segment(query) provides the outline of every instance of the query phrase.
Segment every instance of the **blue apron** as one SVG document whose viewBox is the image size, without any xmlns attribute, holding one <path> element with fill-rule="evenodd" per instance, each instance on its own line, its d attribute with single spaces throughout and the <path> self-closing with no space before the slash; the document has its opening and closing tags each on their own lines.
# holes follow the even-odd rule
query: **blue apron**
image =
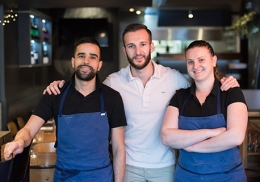
<svg viewBox="0 0 260 182">
<path fill-rule="evenodd" d="M 217 182 L 246 182 L 246 177 L 244 168 L 242 165 L 240 153 L 238 147 L 235 147 L 224 151 L 211 153 L 204 153 L 188 152 L 184 150 L 180 149 L 179 151 L 180 153 L 178 163 L 176 169 L 174 182 L 202 182 L 200 181 L 210 182 L 216 181 Z M 182 116 L 183 110 L 188 101 L 189 97 L 187 97 L 180 111 L 179 119 L 178 124 L 179 129 L 187 130 L 206 129 L 211 129 L 223 127 L 226 127 L 226 123 L 223 114 L 221 114 L 220 95 L 220 89 L 217 95 L 217 114 L 212 116 L 204 117 L 186 117 Z"/>
<path fill-rule="evenodd" d="M 101 89 L 100 92 L 100 100 L 101 112 L 75 114 L 69 115 L 62 115 L 62 110 L 65 99 L 72 82 L 70 82 L 65 91 L 62 97 L 59 107 L 57 139 L 58 143 L 56 151 L 57 156 L 55 173 L 54 174 L 54 181 L 57 182 L 63 181 L 70 182 L 80 182 L 78 181 L 86 182 L 113 182 L 113 173 L 112 166 L 110 162 L 108 147 L 109 145 L 109 132 L 110 130 L 107 117 L 104 108 L 104 99 Z"/>
</svg>

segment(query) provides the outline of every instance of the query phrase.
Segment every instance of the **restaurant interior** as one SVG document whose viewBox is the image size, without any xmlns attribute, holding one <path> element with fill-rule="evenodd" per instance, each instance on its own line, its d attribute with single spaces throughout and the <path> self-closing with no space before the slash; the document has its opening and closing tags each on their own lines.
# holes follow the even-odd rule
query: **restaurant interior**
<svg viewBox="0 0 260 182">
<path fill-rule="evenodd" d="M 98 77 L 103 81 L 109 74 L 129 65 L 122 51 L 122 44 L 121 34 L 128 23 L 143 23 L 152 31 L 155 48 L 151 58 L 157 63 L 178 70 L 189 79 L 187 72 L 184 51 L 188 44 L 194 40 L 201 39 L 207 40 L 213 47 L 218 58 L 218 67 L 223 75 L 236 77 L 245 96 L 248 107 L 248 125 L 245 140 L 240 147 L 242 160 L 247 173 L 248 181 L 260 181 L 260 73 L 260 0 L 225 0 L 211 1 L 195 0 L 191 1 L 185 0 L 102 0 L 95 1 L 87 0 L 43 0 L 0 0 L 0 134 L 1 160 L 5 143 L 12 140 L 15 135 L 26 123 L 40 99 L 44 90 L 49 83 L 55 80 L 69 80 L 73 72 L 70 61 L 73 54 L 73 42 L 84 35 L 96 37 L 101 46 L 103 65 Z M 54 120 L 50 119 L 37 134 L 23 156 L 13 161 L 10 181 L 36 182 L 43 181 L 53 181 L 53 174 L 56 158 L 54 145 L 56 138 L 56 128 Z M 19 170 L 14 167 L 20 165 Z M 4 169 L 0 165 L 0 171 Z M 102 36 L 96 34 L 101 32 Z"/>
</svg>

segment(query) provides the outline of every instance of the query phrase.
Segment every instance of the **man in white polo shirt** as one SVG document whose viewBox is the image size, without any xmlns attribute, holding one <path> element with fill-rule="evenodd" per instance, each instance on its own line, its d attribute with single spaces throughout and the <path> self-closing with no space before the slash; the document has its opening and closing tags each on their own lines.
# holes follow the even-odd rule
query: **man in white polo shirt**
<svg viewBox="0 0 260 182">
<path fill-rule="evenodd" d="M 126 163 L 126 168 L 124 182 L 173 182 L 175 160 L 174 153 L 169 147 L 163 145 L 160 138 L 160 130 L 166 109 L 171 98 L 177 89 L 189 87 L 189 83 L 183 75 L 177 71 L 157 64 L 151 60 L 151 53 L 154 49 L 151 32 L 144 24 L 130 24 L 125 29 L 122 36 L 124 46 L 123 50 L 128 60 L 129 65 L 119 71 L 108 76 L 104 83 L 120 93 L 122 97 L 127 121 L 127 125 L 125 129 Z M 52 92 L 55 94 L 59 93 L 58 83 L 61 88 L 64 82 L 54 81 L 47 89 L 48 93 Z M 233 86 L 238 86 L 237 81 L 232 77 L 226 79 L 221 88 L 225 90 Z"/>
<path fill-rule="evenodd" d="M 172 150 L 168 147 L 163 145 L 160 138 L 160 130 L 163 119 L 168 103 L 177 89 L 189 87 L 189 83 L 183 75 L 177 71 L 157 64 L 151 60 L 151 56 L 154 46 L 151 42 L 151 34 L 144 24 L 132 24 L 127 26 L 123 34 L 123 41 L 124 45 L 123 50 L 130 64 L 116 73 L 109 75 L 103 83 L 118 91 L 122 95 L 127 121 L 127 125 L 125 128 L 126 163 L 125 181 L 151 181 L 162 182 L 173 181 L 173 177 L 175 160 Z"/>
</svg>

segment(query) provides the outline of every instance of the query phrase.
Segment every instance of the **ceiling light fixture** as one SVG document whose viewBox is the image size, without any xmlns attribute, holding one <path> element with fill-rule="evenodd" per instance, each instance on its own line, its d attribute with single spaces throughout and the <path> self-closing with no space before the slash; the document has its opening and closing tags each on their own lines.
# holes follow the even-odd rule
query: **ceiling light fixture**
<svg viewBox="0 0 260 182">
<path fill-rule="evenodd" d="M 138 9 L 136 12 L 137 15 L 140 15 L 141 13 L 140 9 L 139 11 Z"/>
<path fill-rule="evenodd" d="M 18 15 L 19 14 L 15 13 L 13 9 L 10 9 L 6 11 L 5 10 L 3 19 L 0 19 L 0 24 L 5 25 L 6 25 L 14 21 L 16 21 L 16 19 Z"/>
<path fill-rule="evenodd" d="M 134 8 L 130 8 L 129 10 L 130 12 L 134 12 Z"/>
<path fill-rule="evenodd" d="M 191 9 L 190 11 L 189 9 L 188 18 L 193 18 L 193 14 Z"/>
</svg>

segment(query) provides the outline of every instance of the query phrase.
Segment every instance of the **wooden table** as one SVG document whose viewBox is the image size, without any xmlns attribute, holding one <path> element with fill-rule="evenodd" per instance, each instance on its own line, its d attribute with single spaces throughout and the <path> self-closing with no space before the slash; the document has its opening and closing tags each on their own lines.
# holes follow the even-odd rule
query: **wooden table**
<svg viewBox="0 0 260 182">
<path fill-rule="evenodd" d="M 31 150 L 30 161 L 30 181 L 33 182 L 38 182 L 53 181 L 54 172 L 56 163 L 56 150 L 54 146 L 56 139 L 56 135 L 55 126 L 54 128 L 50 125 L 47 122 L 41 129 L 38 133 L 40 132 L 42 136 L 41 140 L 36 139 L 38 136 L 36 135 L 33 141 Z"/>
<path fill-rule="evenodd" d="M 56 135 L 55 126 L 54 128 L 52 124 L 47 123 L 43 125 L 43 126 L 35 136 L 33 140 L 33 141 L 31 149 L 30 166 L 31 170 L 32 168 L 37 169 L 49 168 L 53 168 L 55 167 L 56 157 L 56 150 L 54 146 L 56 139 Z"/>
<path fill-rule="evenodd" d="M 56 133 L 53 131 L 46 131 L 40 130 L 35 136 L 33 140 L 33 143 L 38 143 L 45 142 L 43 143 L 50 142 L 55 142 L 56 140 Z"/>
<path fill-rule="evenodd" d="M 30 168 L 33 169 L 40 169 L 51 168 L 55 168 L 56 158 L 56 153 L 54 152 L 41 152 L 37 153 L 35 158 L 30 158 Z"/>
</svg>

